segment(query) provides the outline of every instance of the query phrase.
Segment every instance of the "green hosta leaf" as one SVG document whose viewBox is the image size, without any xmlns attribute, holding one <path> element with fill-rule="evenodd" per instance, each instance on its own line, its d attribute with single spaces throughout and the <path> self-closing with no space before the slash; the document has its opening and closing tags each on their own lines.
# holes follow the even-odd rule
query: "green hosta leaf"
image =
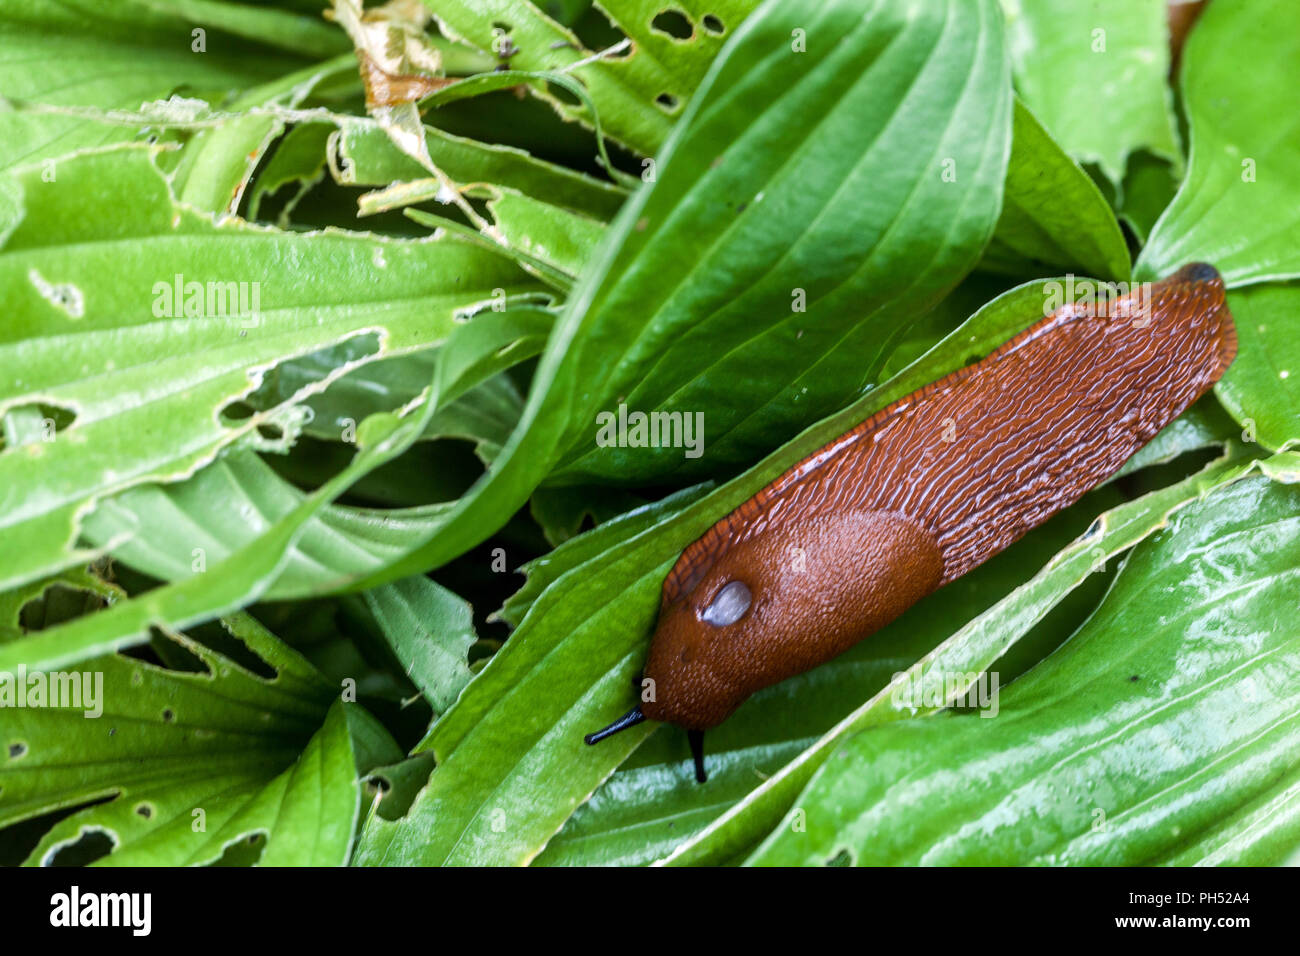
<svg viewBox="0 0 1300 956">
<path fill-rule="evenodd" d="M 134 108 L 147 100 L 164 98 L 182 86 L 194 90 L 223 90 L 265 82 L 304 65 L 303 57 L 324 57 L 344 48 L 340 33 L 326 24 L 276 10 L 261 10 L 243 4 L 166 2 L 118 2 L 106 4 L 92 0 L 9 0 L 0 11 L 0 96 L 26 102 L 84 106 Z M 43 160 L 79 149 L 134 137 L 135 131 L 70 117 L 0 111 L 0 168 Z M 234 39 L 235 33 L 252 34 L 262 43 L 281 41 L 292 56 Z M 203 29 L 206 52 L 195 52 L 194 28 Z M 57 177 L 57 163 L 48 169 Z"/>
<path fill-rule="evenodd" d="M 1239 355 L 1215 388 L 1216 394 L 1236 420 L 1247 428 L 1247 437 L 1273 450 L 1280 450 L 1300 441 L 1300 284 L 1271 284 L 1230 292 L 1228 301 L 1235 320 L 1239 344 Z"/>
<path fill-rule="evenodd" d="M 1179 162 L 1170 91 L 1165 81 L 1169 66 L 1168 35 L 1164 0 L 1094 0 L 1088 4 L 1069 0 L 1001 0 L 1007 15 L 1008 37 L 1017 90 L 1026 105 L 1072 158 L 1082 163 L 1096 163 L 1113 184 L 1123 180 L 1128 155 L 1140 148 Z"/>
<path fill-rule="evenodd" d="M 260 515 L 266 522 L 253 537 L 239 540 L 227 558 L 209 569 L 191 568 L 192 577 L 142 594 L 99 613 L 0 646 L 0 668 L 18 664 L 46 668 L 63 666 L 147 639 L 150 627 L 166 624 L 181 628 L 248 605 L 275 587 L 294 562 L 296 544 L 307 532 L 323 530 L 311 524 L 331 502 L 360 478 L 406 451 L 427 430 L 440 402 L 452 402 L 475 384 L 496 373 L 512 348 L 516 329 L 529 320 L 507 313 L 490 313 L 459 325 L 439 355 L 431 390 L 396 413 L 371 414 L 357 427 L 357 453 L 350 463 L 308 495 L 279 503 Z M 308 563 L 310 588 L 343 590 L 371 570 L 365 564 L 395 544 L 400 547 L 412 524 L 424 523 L 423 534 L 438 517 L 436 508 L 406 512 L 407 526 L 390 527 L 380 516 L 377 524 L 365 514 L 335 513 L 318 540 L 330 564 Z M 223 520 L 245 521 L 259 512 L 251 504 L 241 505 L 235 518 L 223 500 L 214 508 L 210 498 L 202 508 Z M 347 539 L 352 535 L 369 540 L 362 547 Z"/>
<path fill-rule="evenodd" d="M 1127 245 L 1110 206 L 1090 177 L 1061 150 L 1029 111 L 1017 99 L 1014 112 L 1013 140 L 1002 209 L 994 236 L 980 266 L 1019 275 L 1072 270 L 1101 278 L 1124 281 L 1131 275 Z"/>
<path fill-rule="evenodd" d="M 864 17 L 858 4 L 824 4 L 812 9 L 786 3 L 767 6 L 742 28 L 656 169 L 657 183 L 636 198 L 635 221 L 587 311 L 592 335 L 616 321 L 629 331 L 615 363 L 606 349 L 590 353 L 586 388 L 599 394 L 601 404 L 569 425 L 556 482 L 682 480 L 751 462 L 806 425 L 847 403 L 875 379 L 896 338 L 970 270 L 993 227 L 1008 150 L 1010 105 L 996 4 L 883 4 Z M 704 416 L 703 448 L 598 446 L 596 411 L 615 412 L 621 403 L 630 410 Z M 806 29 L 808 53 L 791 52 L 790 34 Z M 769 104 L 757 118 L 733 106 L 737 101 Z M 640 328 L 625 322 L 628 311 L 645 317 Z"/>
<path fill-rule="evenodd" d="M 304 502 L 306 495 L 280 477 L 254 452 L 239 452 L 222 457 L 186 481 L 168 485 L 153 484 L 129 489 L 102 502 L 85 520 L 81 532 L 92 545 L 111 550 L 117 559 L 160 580 L 179 581 L 202 575 L 243 548 L 255 544 L 266 531 Z M 438 526 L 447 506 L 435 505 L 417 508 L 388 510 L 327 506 L 308 521 L 264 599 L 279 600 L 320 593 L 378 569 L 403 554 Z"/>
<path fill-rule="evenodd" d="M 1211 262 L 1220 270 L 1229 286 L 1300 276 L 1300 134 L 1300 119 L 1292 95 L 1300 53 L 1300 7 L 1285 0 L 1266 0 L 1256 3 L 1217 3 L 1208 6 L 1186 42 L 1181 69 L 1184 99 L 1191 131 L 1190 165 L 1182 188 L 1154 228 L 1136 267 L 1140 278 L 1155 278 L 1195 259 Z"/>
<path fill-rule="evenodd" d="M 244 614 L 227 621 L 229 630 L 274 671 L 266 678 L 232 659 L 179 635 L 173 638 L 192 655 L 198 671 L 174 671 L 113 654 L 87 662 L 74 674 L 92 689 L 79 708 L 28 708 L 9 711 L 0 739 L 0 822 L 5 824 L 111 797 L 110 801 L 84 807 L 57 823 L 29 856 L 29 863 L 47 862 L 59 849 L 91 831 L 107 834 L 113 842 L 113 853 L 98 862 L 110 865 L 176 865 L 213 862 L 235 843 L 260 837 L 262 863 L 273 865 L 339 865 L 347 862 L 360 800 L 358 774 L 374 762 L 393 761 L 400 753 L 385 731 L 358 707 L 329 701 L 337 694 L 308 663 Z M 92 696 L 101 714 L 87 718 L 84 705 Z"/>
<path fill-rule="evenodd" d="M 1300 540 L 1300 490 L 1252 477 L 1174 515 L 1169 527 L 1133 551 L 1105 601 L 1071 641 L 1002 694 L 996 718 L 989 720 L 967 715 L 897 723 L 853 736 L 842 744 L 796 801 L 807 829 L 778 828 L 749 860 L 759 864 L 824 863 L 843 851 L 862 864 L 934 863 L 1131 865 L 1171 860 L 1187 863 L 1257 854 L 1277 863 L 1295 844 L 1262 827 L 1254 831 L 1239 825 L 1259 811 L 1256 801 L 1278 801 L 1300 783 L 1300 720 L 1295 680 L 1300 672 L 1300 630 L 1293 620 L 1300 582 L 1292 557 Z"/>
<path fill-rule="evenodd" d="M 462 365 L 435 361 L 421 375 L 438 381 L 446 404 L 428 408 L 407 428 L 403 438 L 375 455 L 358 458 L 313 499 L 286 482 L 254 453 L 229 453 L 181 483 L 137 486 L 104 500 L 83 521 L 82 533 L 88 541 L 157 579 L 190 582 L 190 586 L 143 599 L 185 620 L 202 620 L 225 609 L 231 589 L 242 588 L 252 597 L 280 600 L 345 589 L 363 576 L 376 574 L 441 528 L 448 505 L 434 505 L 387 510 L 329 506 L 332 495 L 415 441 L 434 433 L 471 432 L 486 455 L 492 440 L 484 437 L 494 412 L 518 399 L 512 391 L 494 405 L 479 405 L 503 377 L 491 377 L 472 388 L 470 384 L 492 374 L 516 346 L 518 332 L 544 317 L 489 313 L 457 328 L 454 340 L 472 343 L 463 355 L 479 357 Z M 82 628 L 82 639 L 95 643 L 139 639 L 134 605 L 127 618 L 105 628 L 101 619 Z M 368 421 L 385 418 L 385 413 L 363 401 L 351 411 L 368 417 L 357 431 L 364 432 Z M 414 393 L 401 405 L 416 406 L 423 400 Z M 256 554 L 256 561 L 248 565 L 247 554 Z M 210 567 L 215 573 L 203 587 Z"/>
<path fill-rule="evenodd" d="M 366 605 L 408 675 L 438 714 L 451 705 L 472 676 L 466 656 L 471 645 L 477 640 L 472 621 L 472 606 L 454 593 L 423 576 L 415 576 L 370 590 L 363 595 Z"/>
<path fill-rule="evenodd" d="M 36 579 L 81 560 L 72 549 L 79 516 L 97 499 L 146 481 L 181 479 L 236 442 L 262 445 L 257 429 L 274 424 L 290 440 L 298 422 L 283 404 L 238 420 L 222 419 L 227 405 L 252 393 L 266 372 L 280 362 L 327 348 L 343 348 L 347 359 L 292 398 L 301 399 L 359 363 L 414 351 L 442 342 L 453 329 L 478 326 L 457 322 L 457 314 L 479 303 L 538 288 L 504 257 L 448 237 L 418 242 L 339 232 L 293 235 L 228 219 L 219 226 L 173 201 L 147 150 L 125 147 L 64 159 L 58 182 L 41 182 L 39 167 L 23 173 L 26 215 L 0 254 L 0 292 L 19 320 L 0 333 L 0 409 L 5 415 L 44 402 L 72 420 L 50 440 L 7 445 L 0 454 L 0 527 L 8 545 L 0 555 L 0 588 Z M 177 282 L 196 283 L 206 296 L 170 295 Z"/>
<path fill-rule="evenodd" d="M 1130 227 L 1139 241 L 1145 244 L 1155 224 L 1176 195 L 1180 182 L 1171 163 L 1143 151 L 1130 156 L 1129 166 L 1121 190 L 1122 197 L 1118 210 L 1119 215 Z"/>
<path fill-rule="evenodd" d="M 205 211 L 232 214 L 239 209 L 248 183 L 269 147 L 284 131 L 284 121 L 272 113 L 242 113 L 214 127 L 198 131 L 188 141 L 171 176 L 173 189 L 180 201 Z M 344 72 L 355 71 L 356 61 L 349 53 L 328 62 L 304 69 L 246 91 L 224 108 L 235 115 L 255 107 L 280 106 L 295 108 L 324 80 Z"/>
<path fill-rule="evenodd" d="M 672 7 L 688 16 L 692 31 L 688 39 L 676 39 L 667 30 L 655 29 L 655 20 L 665 6 L 643 0 L 611 0 L 600 5 L 631 43 L 602 57 L 584 47 L 578 37 L 526 0 L 496 0 L 488 11 L 472 0 L 440 0 L 427 3 L 445 34 L 506 59 L 514 70 L 569 72 L 586 86 L 604 127 L 611 136 L 645 155 L 653 154 L 665 140 L 677 115 L 703 78 L 724 40 L 758 4 L 753 0 L 681 0 Z M 590 124 L 590 111 L 554 93 L 542 93 L 563 116 Z"/>
<path fill-rule="evenodd" d="M 450 134 L 429 125 L 424 128 L 426 148 L 433 163 L 456 183 L 493 183 L 597 219 L 608 219 L 616 213 L 628 194 L 619 187 L 531 156 L 513 147 L 486 144 Z M 332 144 L 332 166 L 336 179 L 343 185 L 386 186 L 394 182 L 427 179 L 428 171 L 398 149 L 376 124 L 345 122 Z"/>
<path fill-rule="evenodd" d="M 274 535 L 276 525 L 303 507 L 307 496 L 284 480 L 253 452 L 234 452 L 222 457 L 182 483 L 133 487 L 103 501 L 82 522 L 82 533 L 91 543 L 161 580 L 179 581 L 204 573 L 243 550 L 256 547 L 260 536 Z M 496 370 L 531 352 L 519 349 L 549 325 L 549 315 L 538 313 L 486 313 L 457 326 L 452 338 L 462 345 L 462 364 L 446 363 L 444 354 L 430 351 L 376 363 L 375 378 L 359 382 L 333 400 L 332 438 L 356 441 L 357 421 L 422 402 L 421 393 L 437 378 L 443 402 L 427 412 L 406 440 L 462 431 L 490 448 L 491 414 L 509 414 L 519 396 Z M 442 525 L 447 504 L 391 510 L 325 507 L 310 516 L 272 579 L 259 584 L 266 599 L 284 599 L 341 589 L 362 576 L 373 574 L 406 553 Z M 271 405 L 288 400 L 308 382 L 327 375 L 338 354 L 330 349 L 284 365 L 266 381 L 258 394 Z M 507 393 L 492 400 L 504 380 Z"/>
<path fill-rule="evenodd" d="M 857 4 L 772 4 L 745 22 L 659 158 L 657 181 L 629 199 L 574 292 L 539 365 L 522 423 L 485 481 L 463 500 L 443 533 L 393 573 L 441 564 L 478 542 L 524 502 L 563 448 L 590 449 L 596 434 L 595 413 L 621 395 L 638 408 L 708 409 L 708 465 L 748 461 L 800 426 L 853 398 L 888 354 L 887 342 L 968 270 L 992 229 L 1006 160 L 1010 105 L 995 7 L 988 3 L 877 8 L 865 21 Z M 673 473 L 685 463 L 682 448 L 613 448 L 579 461 L 565 475 L 572 480 L 586 470 L 622 480 Z M 792 52 L 789 31 L 797 28 L 827 47 L 824 54 Z M 915 166 L 896 162 L 897 149 L 934 151 L 933 162 Z M 806 291 L 810 313 L 790 313 L 794 288 Z M 756 118 L 734 108 L 735 101 L 767 104 Z M 870 199 L 847 204 L 844 197 L 859 189 Z M 772 316 L 772 325 L 756 325 L 755 316 Z M 720 163 L 718 142 L 729 143 Z"/>
<path fill-rule="evenodd" d="M 225 561 L 178 583 L 162 586 L 115 604 L 97 613 L 0 645 L 0 672 L 22 666 L 44 669 L 62 668 L 146 640 L 152 627 L 166 625 L 181 628 L 232 612 L 253 602 L 278 580 L 295 544 L 314 517 L 360 477 L 408 449 L 426 425 L 433 406 L 427 401 L 417 413 L 370 416 L 358 429 L 358 452 L 350 464 L 289 510 L 269 523 L 258 537 L 234 550 Z M 333 583 L 341 589 L 350 582 L 346 574 Z"/>
<path fill-rule="evenodd" d="M 0 643 L 17 639 L 32 629 L 43 629 L 86 614 L 104 605 L 126 598 L 127 594 L 121 587 L 104 579 L 96 567 L 78 567 L 64 570 L 58 574 L 0 594 Z"/>
<path fill-rule="evenodd" d="M 248 192 L 248 218 L 257 220 L 264 201 L 286 186 L 296 185 L 296 191 L 283 203 L 277 222 L 282 229 L 288 227 L 293 209 L 311 187 L 323 177 L 326 164 L 326 148 L 334 129 L 331 124 L 319 122 L 297 124 L 282 138 L 261 172 L 257 174 Z"/>
<path fill-rule="evenodd" d="M 520 570 L 528 576 L 525 585 L 505 602 L 497 616 L 516 628 L 537 598 L 562 575 L 675 514 L 691 503 L 699 500 L 713 488 L 712 483 L 704 483 L 668 496 L 662 500 L 637 507 L 605 522 L 591 531 L 566 541 L 547 553 L 525 564 Z"/>
</svg>

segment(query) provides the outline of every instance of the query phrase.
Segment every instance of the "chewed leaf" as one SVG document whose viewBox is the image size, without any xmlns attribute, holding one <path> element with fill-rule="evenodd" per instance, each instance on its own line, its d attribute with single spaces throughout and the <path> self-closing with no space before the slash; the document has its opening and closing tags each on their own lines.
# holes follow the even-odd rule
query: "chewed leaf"
<svg viewBox="0 0 1300 956">
<path fill-rule="evenodd" d="M 445 32 L 499 58 L 516 70 L 566 72 L 583 83 L 609 135 L 633 149 L 649 156 L 662 144 L 682 108 L 702 79 L 722 45 L 758 5 L 757 0 L 683 0 L 672 5 L 679 17 L 671 27 L 662 17 L 665 4 L 640 0 L 612 0 L 599 4 L 626 39 L 597 50 L 587 49 L 575 33 L 553 20 L 527 0 L 509 0 L 495 5 L 491 17 L 485 17 L 474 0 L 453 0 L 435 5 L 434 16 Z M 589 111 L 562 90 L 543 94 L 564 117 L 590 123 Z"/>
<path fill-rule="evenodd" d="M 406 672 L 438 714 L 451 705 L 472 676 L 466 658 L 469 648 L 478 639 L 473 627 L 471 606 L 457 595 L 426 577 L 418 575 L 364 592 L 364 599 L 385 638 L 403 665 Z"/>
<path fill-rule="evenodd" d="M 0 450 L 0 531 L 8 545 L 0 556 L 0 589 L 42 577 L 81 560 L 73 549 L 80 517 L 99 498 L 148 481 L 176 481 L 275 420 L 277 404 L 238 420 L 223 414 L 231 403 L 249 396 L 276 364 L 345 342 L 364 344 L 346 363 L 325 371 L 279 404 L 295 404 L 359 364 L 436 345 L 458 326 L 457 312 L 473 304 L 540 288 L 505 257 L 450 237 L 410 242 L 347 232 L 287 233 L 231 219 L 218 224 L 174 201 L 146 149 L 122 147 L 63 159 L 64 178 L 43 183 L 39 166 L 22 173 L 26 214 L 0 253 L 0 286 L 10 307 L 29 317 L 22 327 L 0 334 L 0 411 L 42 401 L 68 409 L 75 421 L 48 440 Z M 76 186 L 84 180 L 114 184 L 89 194 Z"/>
<path fill-rule="evenodd" d="M 518 149 L 482 143 L 425 126 L 425 145 L 434 164 L 459 183 L 494 183 L 598 219 L 609 219 L 627 198 L 624 190 L 586 175 L 535 158 Z M 386 187 L 395 182 L 427 178 L 428 171 L 396 148 L 377 126 L 367 123 L 346 122 L 331 142 L 331 167 L 337 181 L 343 184 Z"/>
<path fill-rule="evenodd" d="M 265 865 L 342 865 L 348 859 L 360 796 L 358 760 L 392 761 L 400 753 L 386 733 L 356 705 L 330 704 L 336 692 L 309 663 L 244 614 L 224 622 L 231 638 L 256 657 L 244 664 L 179 634 L 172 638 L 191 666 L 181 671 L 114 654 L 86 662 L 76 670 L 49 674 L 49 688 L 78 686 L 82 699 L 51 698 L 49 706 L 14 709 L 0 735 L 0 826 L 63 808 L 77 810 L 54 826 L 31 852 L 27 863 L 47 865 L 86 834 L 103 834 L 111 851 L 100 865 L 180 865 L 215 862 L 233 846 L 247 844 Z M 365 739 L 365 748 L 353 744 L 358 733 Z"/>
<path fill-rule="evenodd" d="M 1253 4 L 1210 3 L 1188 38 L 1180 74 L 1190 129 L 1190 161 L 1185 182 L 1154 228 L 1136 266 L 1139 280 L 1155 278 L 1194 260 L 1212 262 L 1230 286 L 1300 277 L 1300 245 L 1295 238 L 1300 228 L 1300 114 L 1294 108 L 1295 65 L 1300 59 L 1300 6 L 1285 0 L 1264 0 Z"/>
<path fill-rule="evenodd" d="M 265 530 L 302 504 L 305 494 L 281 477 L 254 452 L 226 454 L 185 481 L 164 485 L 146 485 L 126 490 L 100 503 L 85 520 L 82 532 L 93 545 L 111 550 L 118 559 L 161 580 L 178 581 L 206 573 L 243 547 L 255 543 Z M 284 599 L 318 593 L 352 577 L 378 570 L 437 529 L 445 505 L 395 510 L 378 510 L 330 506 L 310 520 L 265 596 L 269 599 Z"/>
<path fill-rule="evenodd" d="M 341 52 L 347 46 L 340 32 L 330 25 L 280 9 L 243 4 L 206 3 L 187 10 L 188 4 L 107 4 L 92 0 L 25 0 L 0 9 L 0 89 L 6 99 L 22 102 L 131 109 L 148 100 L 166 97 L 177 89 L 214 90 L 251 86 L 280 77 L 317 59 Z M 5 110 L 0 112 L 0 168 L 41 161 L 48 176 L 59 177 L 57 157 L 81 149 L 134 138 L 138 130 L 108 127 L 73 116 Z M 258 45 L 244 42 L 240 37 L 256 38 Z M 268 50 L 267 44 L 278 46 L 282 52 Z"/>
<path fill-rule="evenodd" d="M 1170 59 L 1165 0 L 1096 0 L 1087 4 L 1068 0 L 1001 0 L 1007 15 L 1008 42 L 1018 91 L 1027 106 L 1071 157 L 1082 163 L 1096 163 L 1113 184 L 1122 182 L 1129 154 L 1141 148 L 1180 163 L 1170 91 L 1165 81 Z"/>
</svg>

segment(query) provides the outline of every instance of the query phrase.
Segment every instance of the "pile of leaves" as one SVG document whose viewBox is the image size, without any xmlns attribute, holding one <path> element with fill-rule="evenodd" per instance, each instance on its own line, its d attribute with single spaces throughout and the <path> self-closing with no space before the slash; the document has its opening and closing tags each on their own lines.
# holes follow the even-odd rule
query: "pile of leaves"
<svg viewBox="0 0 1300 956">
<path fill-rule="evenodd" d="M 396 0 L 381 7 L 324 1 L 12 0 L 0 12 L 0 679 L 78 673 L 103 679 L 98 717 L 72 706 L 0 706 L 0 859 L 7 863 L 186 864 L 1275 863 L 1300 850 L 1300 452 L 1300 43 L 1300 8 L 1290 0 L 1212 0 L 1181 44 L 1160 0 L 493 0 Z M 711 780 L 695 784 L 684 734 L 646 723 L 590 749 L 581 738 L 630 706 L 664 577 L 685 545 L 795 461 L 897 398 L 978 358 L 1042 316 L 1054 289 L 1155 280 L 1196 259 L 1224 274 L 1241 352 L 1224 379 L 1102 487 L 836 661 L 756 695 L 709 738 Z M 703 453 L 596 442 L 598 416 L 620 408 L 704 415 Z M 955 704 L 982 673 L 1001 676 L 998 718 Z"/>
</svg>

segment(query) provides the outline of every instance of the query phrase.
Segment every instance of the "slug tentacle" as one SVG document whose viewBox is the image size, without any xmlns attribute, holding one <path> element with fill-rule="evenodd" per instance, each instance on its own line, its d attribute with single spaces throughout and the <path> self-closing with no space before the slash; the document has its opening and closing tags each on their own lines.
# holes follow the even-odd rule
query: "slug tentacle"
<svg viewBox="0 0 1300 956">
<path fill-rule="evenodd" d="M 646 718 L 638 705 L 606 727 L 596 732 L 587 735 L 583 738 L 588 745 L 593 745 L 610 736 L 643 722 Z"/>
</svg>

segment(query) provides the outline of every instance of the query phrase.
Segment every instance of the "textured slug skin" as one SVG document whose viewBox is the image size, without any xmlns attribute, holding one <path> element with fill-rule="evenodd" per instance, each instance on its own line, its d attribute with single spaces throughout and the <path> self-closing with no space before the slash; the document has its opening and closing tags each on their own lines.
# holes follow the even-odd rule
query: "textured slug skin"
<svg viewBox="0 0 1300 956">
<path fill-rule="evenodd" d="M 640 704 L 645 716 L 700 731 L 721 723 L 753 692 L 829 660 L 894 619 L 916 601 L 987 560 L 1109 476 L 1216 381 L 1235 357 L 1236 339 L 1220 276 L 1211 266 L 1196 263 L 1103 309 L 1068 304 L 973 364 L 900 399 L 804 459 L 712 527 L 684 552 L 664 582 L 658 622 L 644 674 L 653 682 L 653 698 Z M 742 581 L 752 596 L 747 611 L 733 623 L 716 626 L 703 617 L 719 591 L 731 581 Z"/>
</svg>

